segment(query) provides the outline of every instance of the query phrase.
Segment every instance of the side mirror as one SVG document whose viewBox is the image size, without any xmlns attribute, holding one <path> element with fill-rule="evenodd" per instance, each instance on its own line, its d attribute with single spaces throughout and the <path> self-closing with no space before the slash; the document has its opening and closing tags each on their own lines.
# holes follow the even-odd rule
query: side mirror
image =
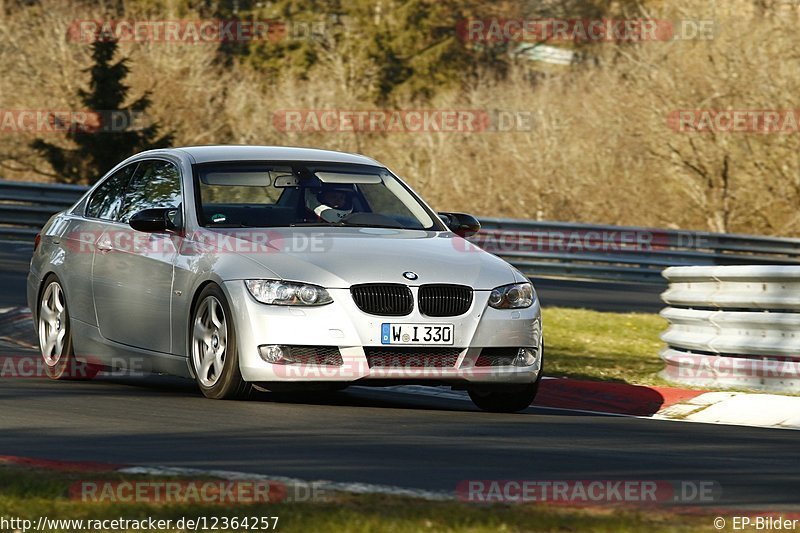
<svg viewBox="0 0 800 533">
<path fill-rule="evenodd" d="M 472 215 L 461 213 L 453 213 L 446 212 L 442 213 L 439 213 L 439 216 L 452 232 L 464 238 L 472 236 L 478 233 L 481 227 L 480 222 Z"/>
<path fill-rule="evenodd" d="M 177 212 L 175 208 L 153 208 L 142 210 L 134 214 L 129 221 L 129 225 L 135 230 L 150 233 L 160 233 L 177 230 L 177 226 L 174 222 Z"/>
</svg>

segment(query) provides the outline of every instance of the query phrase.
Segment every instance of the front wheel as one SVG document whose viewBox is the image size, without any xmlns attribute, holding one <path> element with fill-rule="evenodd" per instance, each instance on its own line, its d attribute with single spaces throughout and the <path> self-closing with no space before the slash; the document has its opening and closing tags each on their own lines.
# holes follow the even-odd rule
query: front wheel
<svg viewBox="0 0 800 533">
<path fill-rule="evenodd" d="M 192 368 L 201 391 L 207 398 L 218 399 L 245 399 L 251 394 L 252 386 L 243 380 L 240 369 L 233 317 L 226 299 L 221 289 L 215 285 L 207 285 L 199 296 L 192 315 L 190 356 Z"/>
<path fill-rule="evenodd" d="M 512 391 L 482 391 L 479 389 L 469 390 L 469 395 L 471 399 L 476 406 L 484 411 L 502 413 L 510 413 L 522 411 L 531 405 L 538 391 L 539 379 L 537 381 L 520 389 Z"/>
</svg>

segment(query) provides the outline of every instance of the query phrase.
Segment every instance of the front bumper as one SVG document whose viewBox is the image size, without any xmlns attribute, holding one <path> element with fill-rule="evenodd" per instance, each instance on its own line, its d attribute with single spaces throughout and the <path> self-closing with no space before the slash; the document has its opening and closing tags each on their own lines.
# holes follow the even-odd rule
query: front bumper
<svg viewBox="0 0 800 533">
<path fill-rule="evenodd" d="M 242 280 L 232 280 L 224 284 L 235 322 L 241 372 L 244 380 L 250 382 L 352 382 L 361 380 L 422 381 L 453 383 L 506 383 L 523 384 L 535 382 L 541 370 L 541 312 L 538 300 L 529 309 L 511 310 L 497 310 L 488 306 L 489 291 L 475 291 L 470 311 L 459 317 L 433 318 L 421 315 L 416 308 L 410 315 L 402 317 L 385 317 L 368 315 L 357 308 L 348 289 L 328 289 L 333 299 L 332 304 L 316 307 L 293 307 L 264 305 L 252 298 Z M 458 356 L 454 365 L 446 367 L 413 367 L 371 368 L 364 347 L 388 347 L 380 343 L 381 323 L 408 323 L 453 324 L 455 328 L 453 348 L 458 349 Z M 263 345 L 315 346 L 332 346 L 340 349 L 342 365 L 270 364 L 261 359 L 258 348 Z M 474 366 L 482 349 L 492 347 L 520 347 L 537 348 L 539 356 L 536 364 L 526 367 L 504 366 Z M 411 287 L 415 302 L 418 289 Z"/>
</svg>

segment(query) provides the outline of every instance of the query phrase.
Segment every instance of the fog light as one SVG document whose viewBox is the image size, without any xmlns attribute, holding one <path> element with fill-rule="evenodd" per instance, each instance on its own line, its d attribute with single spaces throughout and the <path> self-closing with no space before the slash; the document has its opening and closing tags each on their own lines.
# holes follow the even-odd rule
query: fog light
<svg viewBox="0 0 800 533">
<path fill-rule="evenodd" d="M 291 362 L 290 357 L 290 351 L 289 347 L 280 345 L 263 345 L 258 347 L 260 356 L 265 362 L 273 364 L 285 364 Z"/>
<path fill-rule="evenodd" d="M 537 361 L 537 357 L 538 355 L 537 350 L 530 348 L 520 348 L 517 355 L 511 364 L 518 367 L 524 367 L 533 366 Z"/>
</svg>

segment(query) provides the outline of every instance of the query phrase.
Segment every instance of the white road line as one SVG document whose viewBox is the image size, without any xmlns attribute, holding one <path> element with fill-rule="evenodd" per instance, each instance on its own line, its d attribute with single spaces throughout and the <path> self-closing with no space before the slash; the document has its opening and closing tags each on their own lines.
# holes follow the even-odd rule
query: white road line
<svg viewBox="0 0 800 533">
<path fill-rule="evenodd" d="M 356 493 L 361 494 L 379 494 L 410 497 L 428 500 L 439 501 L 455 500 L 455 494 L 442 491 L 431 491 L 394 486 L 365 483 L 336 482 L 324 480 L 318 480 L 310 481 L 297 478 L 221 470 L 206 470 L 190 468 L 159 466 L 136 466 L 115 470 L 120 473 L 163 476 L 196 477 L 214 477 L 234 481 L 273 481 L 289 486 L 302 486 L 311 484 L 323 491 Z"/>
</svg>

